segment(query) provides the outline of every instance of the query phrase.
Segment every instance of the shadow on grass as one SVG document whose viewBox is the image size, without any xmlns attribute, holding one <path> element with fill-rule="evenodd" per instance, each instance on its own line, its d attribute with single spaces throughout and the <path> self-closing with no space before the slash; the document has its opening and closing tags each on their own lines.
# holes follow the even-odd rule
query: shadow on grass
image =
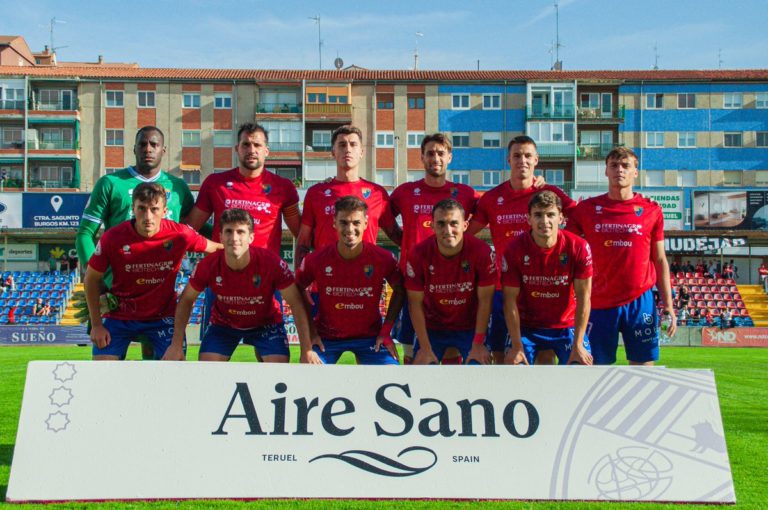
<svg viewBox="0 0 768 510">
<path fill-rule="evenodd" d="M 10 466 L 14 449 L 14 445 L 2 444 L 0 447 L 0 466 Z"/>
</svg>

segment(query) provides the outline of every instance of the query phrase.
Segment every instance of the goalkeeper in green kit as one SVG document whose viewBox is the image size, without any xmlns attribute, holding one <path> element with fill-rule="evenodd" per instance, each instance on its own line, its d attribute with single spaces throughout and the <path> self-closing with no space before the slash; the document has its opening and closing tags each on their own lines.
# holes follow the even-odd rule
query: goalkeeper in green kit
<svg viewBox="0 0 768 510">
<path fill-rule="evenodd" d="M 76 245 L 79 258 L 84 269 L 95 249 L 97 234 L 102 224 L 108 229 L 132 218 L 132 190 L 141 183 L 152 182 L 159 184 L 166 190 L 167 206 L 167 218 L 181 223 L 194 204 L 194 199 L 187 185 L 184 181 L 161 170 L 160 166 L 166 150 L 163 132 L 155 126 L 144 126 L 137 132 L 134 145 L 135 165 L 101 177 L 96 182 L 81 219 L 76 238 Z M 107 292 L 102 297 L 102 312 L 107 312 L 104 308 L 113 309 L 117 307 L 116 298 Z M 154 359 L 153 346 L 145 339 L 139 338 L 142 342 L 142 358 L 147 359 Z M 111 271 L 103 277 L 108 290 L 111 284 Z M 83 316 L 77 315 L 87 320 L 88 312 L 85 307 Z"/>
</svg>

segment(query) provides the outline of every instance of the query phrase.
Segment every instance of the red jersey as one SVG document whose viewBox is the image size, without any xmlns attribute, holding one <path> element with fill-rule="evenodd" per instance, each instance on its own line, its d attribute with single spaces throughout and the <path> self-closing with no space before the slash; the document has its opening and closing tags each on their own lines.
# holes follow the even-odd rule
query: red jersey
<svg viewBox="0 0 768 510">
<path fill-rule="evenodd" d="M 335 202 L 340 198 L 350 195 L 363 199 L 368 205 L 368 225 L 363 237 L 364 241 L 376 244 L 379 225 L 387 227 L 395 224 L 388 207 L 389 195 L 382 186 L 362 179 L 352 182 L 341 182 L 334 178 L 326 182 L 322 182 L 314 185 L 309 188 L 305 197 L 301 223 L 314 229 L 312 245 L 315 250 L 334 244 L 338 241 L 338 235 L 333 225 L 335 210 Z"/>
<path fill-rule="evenodd" d="M 282 212 L 285 208 L 298 204 L 299 198 L 297 190 L 291 181 L 266 170 L 257 177 L 252 179 L 245 178 L 236 167 L 228 171 L 209 175 L 202 183 L 195 206 L 201 210 L 214 215 L 213 241 L 220 242 L 220 215 L 225 209 L 238 208 L 248 211 L 254 219 L 254 246 L 264 247 L 279 255 L 282 232 Z"/>
<path fill-rule="evenodd" d="M 633 198 L 623 201 L 611 200 L 606 194 L 584 200 L 569 214 L 568 229 L 582 235 L 590 245 L 594 258 L 594 275 L 592 287 L 592 309 L 603 309 L 621 306 L 634 300 L 656 284 L 656 271 L 652 258 L 655 243 L 664 239 L 662 208 L 653 201 L 635 192 Z"/>
<path fill-rule="evenodd" d="M 287 264 L 275 254 L 263 248 L 250 246 L 250 263 L 241 270 L 233 270 L 226 263 L 225 252 L 221 250 L 207 257 L 198 263 L 190 279 L 190 286 L 201 293 L 207 286 L 216 296 L 211 314 L 211 324 L 238 329 L 248 329 L 274 324 L 282 324 L 283 320 L 279 305 L 274 296 L 275 290 L 282 290 L 294 283 L 293 274 Z"/>
<path fill-rule="evenodd" d="M 406 289 L 424 292 L 423 305 L 427 328 L 438 330 L 474 330 L 478 305 L 477 288 L 495 284 L 497 277 L 496 266 L 490 245 L 470 235 L 465 235 L 461 252 L 450 258 L 443 256 L 439 251 L 436 238 L 433 236 L 415 246 L 411 252 L 406 267 Z"/>
<path fill-rule="evenodd" d="M 401 216 L 403 232 L 400 257 L 400 268 L 404 271 L 410 249 L 434 233 L 431 227 L 432 215 L 432 209 L 439 201 L 450 198 L 456 200 L 464 207 L 467 219 L 474 212 L 479 196 L 474 189 L 466 185 L 447 181 L 442 187 L 433 187 L 426 184 L 425 179 L 419 181 L 403 183 L 394 190 L 390 198 L 389 206 L 393 217 Z"/>
<path fill-rule="evenodd" d="M 344 259 L 339 253 L 336 245 L 330 245 L 313 252 L 304 258 L 297 273 L 297 281 L 300 287 L 306 288 L 313 282 L 317 284 L 319 309 L 315 322 L 318 332 L 323 339 L 337 340 L 374 337 L 379 334 L 382 324 L 382 320 L 379 305 L 385 281 L 397 286 L 402 280 L 394 255 L 390 252 L 373 244 L 364 242 L 362 254 L 353 259 Z"/>
<path fill-rule="evenodd" d="M 560 230 L 555 245 L 547 249 L 538 246 L 530 233 L 516 237 L 508 246 L 502 258 L 502 272 L 501 281 L 504 286 L 520 288 L 517 303 L 520 316 L 521 326 L 533 328 L 569 328 L 574 326 L 575 322 L 576 301 L 574 291 L 574 280 L 592 277 L 592 256 L 589 246 L 585 240 L 571 233 Z"/>
<path fill-rule="evenodd" d="M 106 231 L 101 238 L 88 264 L 98 272 L 103 273 L 111 266 L 113 277 L 111 292 L 119 299 L 119 308 L 106 314 L 105 317 L 123 320 L 151 321 L 174 316 L 176 304 L 175 281 L 185 251 L 203 252 L 207 245 L 207 240 L 189 227 L 170 220 L 163 219 L 158 233 L 150 238 L 141 237 L 136 231 L 132 220 L 126 221 Z"/>
</svg>

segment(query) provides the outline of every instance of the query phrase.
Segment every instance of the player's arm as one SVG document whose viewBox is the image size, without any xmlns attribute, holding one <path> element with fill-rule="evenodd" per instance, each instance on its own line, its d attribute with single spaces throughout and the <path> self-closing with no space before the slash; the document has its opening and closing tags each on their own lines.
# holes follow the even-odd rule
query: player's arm
<svg viewBox="0 0 768 510">
<path fill-rule="evenodd" d="M 591 277 L 582 279 L 574 279 L 574 291 L 576 300 L 576 304 L 573 346 L 569 357 L 568 364 L 592 365 L 593 361 L 591 354 L 584 347 L 584 338 L 590 314 L 591 306 Z"/>
<path fill-rule="evenodd" d="M 379 334 L 376 340 L 375 349 L 377 353 L 383 345 L 396 360 L 399 361 L 399 356 L 395 345 L 391 337 L 391 332 L 395 322 L 399 315 L 405 300 L 405 290 L 402 282 L 397 281 L 393 282 L 389 282 L 392 292 L 386 314 L 385 319 Z"/>
<path fill-rule="evenodd" d="M 392 242 L 398 246 L 401 246 L 402 242 L 403 232 L 400 226 L 395 222 L 391 224 L 387 225 L 382 225 L 382 229 Z"/>
<path fill-rule="evenodd" d="M 179 299 L 176 309 L 174 321 L 174 331 L 171 344 L 166 351 L 162 359 L 166 360 L 181 361 L 185 360 L 184 343 L 186 328 L 189 322 L 191 314 L 195 301 L 201 292 L 197 290 L 192 286 L 188 282 Z"/>
<path fill-rule="evenodd" d="M 519 310 L 517 304 L 517 299 L 520 291 L 520 287 L 506 286 L 503 287 L 503 305 L 505 321 L 508 329 L 511 345 L 505 356 L 504 364 L 516 365 L 517 364 L 529 364 L 525 356 L 521 338 Z"/>
<path fill-rule="evenodd" d="M 486 224 L 479 221 L 473 217 L 470 221 L 470 223 L 466 232 L 471 235 L 475 235 L 486 227 Z"/>
<path fill-rule="evenodd" d="M 408 289 L 407 293 L 409 309 L 413 327 L 417 338 L 419 350 L 414 359 L 413 364 L 419 364 L 423 365 L 430 364 L 438 364 L 439 361 L 433 353 L 426 326 L 426 321 L 423 308 L 424 292 Z"/>
<path fill-rule="evenodd" d="M 93 343 L 101 350 L 110 344 L 111 339 L 109 333 L 103 325 L 100 312 L 100 297 L 103 279 L 103 273 L 96 270 L 92 266 L 87 266 L 84 281 L 84 289 L 91 325 L 91 329 L 90 336 Z"/>
<path fill-rule="evenodd" d="M 211 212 L 206 212 L 199 208 L 195 204 L 192 208 L 186 218 L 182 221 L 197 231 L 200 231 L 203 226 L 207 222 L 211 215 Z"/>
<path fill-rule="evenodd" d="M 294 237 L 294 238 L 298 237 L 301 225 L 301 217 L 298 202 L 297 203 L 287 206 L 283 209 L 283 218 L 289 230 Z"/>
<path fill-rule="evenodd" d="M 478 306 L 476 319 L 475 332 L 472 345 L 467 361 L 474 360 L 483 365 L 488 364 L 490 360 L 490 353 L 485 345 L 486 334 L 492 307 L 492 301 L 495 290 L 495 285 L 482 286 L 477 288 Z"/>
<path fill-rule="evenodd" d="M 210 254 L 223 249 L 223 244 L 206 239 L 207 242 L 205 247 L 206 248 L 202 251 L 207 254 Z"/>
<path fill-rule="evenodd" d="M 677 318 L 674 309 L 674 304 L 672 298 L 669 267 L 665 252 L 663 239 L 659 241 L 655 241 L 652 247 L 652 257 L 656 272 L 657 278 L 657 286 L 660 298 L 663 304 L 663 310 L 669 313 L 671 321 L 667 333 L 668 337 L 672 337 L 676 334 Z"/>
<path fill-rule="evenodd" d="M 95 251 L 95 240 L 101 225 L 104 219 L 108 214 L 110 192 L 108 188 L 108 181 L 105 179 L 99 179 L 96 183 L 92 192 L 89 198 L 87 206 L 83 212 L 76 236 L 75 240 L 77 253 L 83 270 L 87 267 L 88 262 Z"/>
<path fill-rule="evenodd" d="M 294 258 L 294 267 L 301 267 L 302 260 L 311 252 L 312 246 L 312 242 L 314 231 L 313 227 L 310 226 L 305 223 L 302 223 L 298 232 L 296 243 Z"/>
<path fill-rule="evenodd" d="M 311 331 L 316 335 L 317 333 L 312 323 L 309 319 L 309 314 L 306 301 L 303 293 L 296 284 L 292 284 L 280 291 L 283 297 L 292 310 L 299 339 L 301 352 L 300 359 L 300 363 L 318 364 L 322 364 L 316 353 L 312 350 Z"/>
</svg>

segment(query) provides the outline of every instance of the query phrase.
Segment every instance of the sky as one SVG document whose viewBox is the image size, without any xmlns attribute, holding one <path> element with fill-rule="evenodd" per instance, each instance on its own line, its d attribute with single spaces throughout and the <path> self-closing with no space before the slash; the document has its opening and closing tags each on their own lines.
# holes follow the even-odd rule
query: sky
<svg viewBox="0 0 768 510">
<path fill-rule="evenodd" d="M 34 52 L 49 43 L 51 19 L 55 17 L 54 42 L 60 61 L 96 61 L 99 55 L 112 62 L 134 62 L 144 67 L 276 69 L 319 69 L 318 22 L 309 18 L 320 16 L 322 69 L 332 69 L 337 56 L 345 63 L 371 69 L 413 69 L 416 48 L 419 56 L 419 70 L 547 70 L 553 65 L 556 19 L 553 0 L 445 0 L 441 2 L 377 1 L 210 0 L 137 0 L 130 2 L 70 0 L 38 0 L 34 2 L 17 2 L 0 16 L 0 35 L 22 35 Z M 560 59 L 567 70 L 651 69 L 656 62 L 660 69 L 725 69 L 768 68 L 768 0 L 732 0 L 725 3 L 714 0 L 559 0 Z"/>
</svg>

